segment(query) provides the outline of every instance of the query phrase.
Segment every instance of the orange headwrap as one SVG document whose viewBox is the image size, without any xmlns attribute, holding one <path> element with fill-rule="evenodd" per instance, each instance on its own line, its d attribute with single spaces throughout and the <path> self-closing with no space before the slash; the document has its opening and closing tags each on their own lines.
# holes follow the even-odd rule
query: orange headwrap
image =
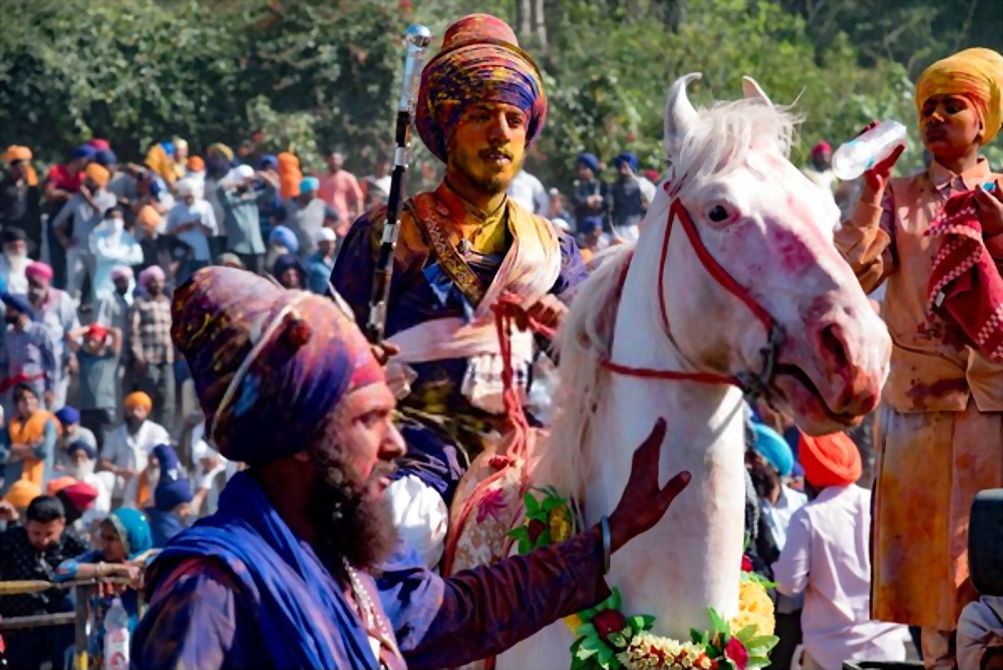
<svg viewBox="0 0 1003 670">
<path fill-rule="evenodd" d="M 161 222 L 161 214 L 151 205 L 144 205 L 137 214 L 137 222 L 142 230 L 146 232 L 151 232 L 159 229 Z"/>
<path fill-rule="evenodd" d="M 106 187 L 110 179 L 110 173 L 106 168 L 94 162 L 88 164 L 84 171 L 86 176 L 92 180 L 102 188 Z"/>
<path fill-rule="evenodd" d="M 293 154 L 289 152 L 282 152 L 277 155 L 281 197 L 284 200 L 300 195 L 300 184 L 303 178 L 299 159 Z"/>
<path fill-rule="evenodd" d="M 38 182 L 37 174 L 31 164 L 33 156 L 31 151 L 28 147 L 17 145 L 11 145 L 5 150 L 3 161 L 8 165 L 16 161 L 22 161 L 26 163 L 24 167 L 24 176 L 29 186 L 36 186 Z"/>
<path fill-rule="evenodd" d="M 988 144 L 998 134 L 1003 123 L 1003 56 L 993 50 L 984 48 L 970 48 L 934 63 L 923 72 L 916 84 L 916 110 L 921 111 L 924 104 L 930 97 L 937 95 L 960 95 L 971 101 L 984 125 L 983 145 Z"/>
<path fill-rule="evenodd" d="M 78 482 L 77 480 L 69 476 L 63 476 L 50 480 L 46 486 L 46 495 L 53 496 L 60 491 Z"/>
<path fill-rule="evenodd" d="M 196 172 L 204 172 L 206 168 L 204 160 L 195 154 L 187 159 L 186 167 L 189 171 Z"/>
<path fill-rule="evenodd" d="M 814 487 L 820 489 L 830 486 L 843 486 L 854 483 L 860 478 L 862 471 L 862 464 L 859 450 L 850 437 L 843 433 L 835 433 L 825 436 L 813 437 L 800 435 L 798 457 L 805 472 L 805 478 Z"/>
<path fill-rule="evenodd" d="M 128 409 L 135 407 L 143 407 L 148 411 L 152 410 L 153 404 L 152 400 L 149 395 L 141 391 L 135 391 L 126 396 L 124 400 L 124 407 Z"/>
</svg>

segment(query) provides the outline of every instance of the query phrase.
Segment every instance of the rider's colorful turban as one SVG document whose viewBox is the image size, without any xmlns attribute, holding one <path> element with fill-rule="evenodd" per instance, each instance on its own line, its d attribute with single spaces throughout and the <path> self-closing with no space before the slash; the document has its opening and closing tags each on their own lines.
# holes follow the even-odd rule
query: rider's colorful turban
<svg viewBox="0 0 1003 670">
<path fill-rule="evenodd" d="M 983 48 L 970 48 L 934 63 L 923 72 L 916 85 L 916 110 L 921 111 L 926 100 L 935 95 L 957 95 L 965 97 L 971 101 L 978 113 L 985 129 L 982 143 L 986 144 L 996 137 L 1003 122 L 1003 56 L 994 50 Z"/>
<path fill-rule="evenodd" d="M 250 272 L 226 267 L 211 267 L 199 271 L 174 293 L 172 336 L 186 357 L 207 422 L 206 429 L 220 453 L 229 459 L 259 465 L 286 457 L 310 447 L 332 411 L 347 391 L 384 380 L 384 374 L 359 330 L 330 299 L 302 291 L 287 291 Z"/>
<path fill-rule="evenodd" d="M 816 490 L 831 486 L 843 486 L 855 483 L 862 475 L 862 463 L 859 451 L 852 439 L 844 433 L 836 433 L 829 435 L 815 437 L 800 435 L 798 454 L 805 472 L 805 478 Z"/>
<path fill-rule="evenodd" d="M 448 139 L 466 105 L 475 102 L 499 102 L 517 106 L 527 115 L 527 146 L 531 144 L 544 125 L 547 103 L 539 68 L 530 56 L 522 50 L 512 29 L 502 19 L 486 14 L 473 14 L 460 19 L 447 29 L 440 52 L 429 62 L 422 72 L 416 111 L 416 127 L 424 143 L 439 159 L 446 161 Z"/>
</svg>

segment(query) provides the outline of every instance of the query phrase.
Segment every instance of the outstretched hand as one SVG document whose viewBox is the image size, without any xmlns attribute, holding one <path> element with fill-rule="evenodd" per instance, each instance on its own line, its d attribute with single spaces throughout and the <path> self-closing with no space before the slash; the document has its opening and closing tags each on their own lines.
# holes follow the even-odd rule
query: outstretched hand
<svg viewBox="0 0 1003 670">
<path fill-rule="evenodd" d="M 688 471 L 679 472 L 662 488 L 659 484 L 659 456 L 667 425 L 661 417 L 655 424 L 650 434 L 634 453 L 629 478 L 619 502 L 609 517 L 611 551 L 616 551 L 630 540 L 654 526 L 664 515 L 675 498 L 690 483 L 691 475 Z"/>
</svg>

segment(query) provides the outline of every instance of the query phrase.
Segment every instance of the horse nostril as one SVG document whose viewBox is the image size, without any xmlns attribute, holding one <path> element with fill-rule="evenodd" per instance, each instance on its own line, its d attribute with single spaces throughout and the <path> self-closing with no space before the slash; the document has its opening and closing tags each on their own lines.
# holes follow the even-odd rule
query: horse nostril
<svg viewBox="0 0 1003 670">
<path fill-rule="evenodd" d="M 849 361 L 843 341 L 839 334 L 839 328 L 834 324 L 830 324 L 822 329 L 820 334 L 821 346 L 822 350 L 828 354 L 832 359 L 837 368 L 844 370 L 849 366 Z"/>
</svg>

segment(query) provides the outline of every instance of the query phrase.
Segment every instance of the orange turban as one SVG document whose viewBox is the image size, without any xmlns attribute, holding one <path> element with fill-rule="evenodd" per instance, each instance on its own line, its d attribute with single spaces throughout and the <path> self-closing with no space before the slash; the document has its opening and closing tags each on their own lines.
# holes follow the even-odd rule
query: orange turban
<svg viewBox="0 0 1003 670">
<path fill-rule="evenodd" d="M 63 476 L 49 481 L 46 487 L 46 495 L 53 496 L 60 491 L 78 482 L 77 480 L 69 476 Z"/>
<path fill-rule="evenodd" d="M 204 160 L 195 154 L 187 159 L 186 167 L 189 171 L 196 172 L 204 172 L 206 168 Z"/>
<path fill-rule="evenodd" d="M 2 499 L 10 503 L 16 508 L 20 509 L 27 508 L 31 501 L 42 494 L 40 487 L 36 484 L 26 479 L 21 479 L 16 481 L 12 484 Z"/>
<path fill-rule="evenodd" d="M 172 159 L 168 155 L 161 143 L 155 143 L 150 148 L 146 156 L 144 161 L 147 167 L 167 182 L 168 184 L 173 186 L 176 176 Z"/>
<path fill-rule="evenodd" d="M 934 63 L 923 72 L 916 84 L 916 110 L 921 111 L 926 100 L 935 95 L 956 95 L 965 97 L 972 102 L 984 126 L 983 145 L 988 144 L 998 134 L 1003 123 L 1003 56 L 993 50 L 984 48 L 970 48 Z"/>
<path fill-rule="evenodd" d="M 813 487 L 820 489 L 830 486 L 844 486 L 854 483 L 860 478 L 862 471 L 862 464 L 859 451 L 853 440 L 844 433 L 834 433 L 826 436 L 812 437 L 801 434 L 799 442 L 799 451 L 798 456 L 805 472 L 805 478 Z"/>
<path fill-rule="evenodd" d="M 24 167 L 24 176 L 29 186 L 36 186 L 38 182 L 37 174 L 31 164 L 33 156 L 31 151 L 28 147 L 17 145 L 11 145 L 5 150 L 3 161 L 8 165 L 16 161 L 22 161 L 26 163 Z"/>
<path fill-rule="evenodd" d="M 161 222 L 161 214 L 151 205 L 144 205 L 137 214 L 137 222 L 142 230 L 147 232 L 151 232 L 159 229 Z"/>
<path fill-rule="evenodd" d="M 94 162 L 88 164 L 85 170 L 85 176 L 97 183 L 99 187 L 103 188 L 106 187 L 110 179 L 110 173 L 106 168 Z"/>
<path fill-rule="evenodd" d="M 141 391 L 137 391 L 125 396 L 124 403 L 125 408 L 130 409 L 136 407 L 143 407 L 148 411 L 152 410 L 153 404 L 152 400 L 149 395 Z"/>
<path fill-rule="evenodd" d="M 277 156 L 281 198 L 284 200 L 300 195 L 300 184 L 303 178 L 299 159 L 293 154 L 289 152 L 282 152 Z"/>
</svg>

